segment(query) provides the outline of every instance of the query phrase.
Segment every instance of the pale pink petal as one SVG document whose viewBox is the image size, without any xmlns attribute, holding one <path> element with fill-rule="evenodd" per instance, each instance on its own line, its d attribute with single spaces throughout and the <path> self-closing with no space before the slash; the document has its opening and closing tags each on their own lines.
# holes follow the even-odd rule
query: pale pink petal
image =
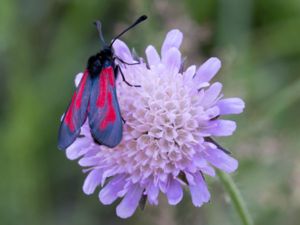
<svg viewBox="0 0 300 225">
<path fill-rule="evenodd" d="M 203 88 L 209 87 L 211 85 L 207 82 L 197 83 L 193 82 L 193 87 L 194 89 L 199 90 Z"/>
<path fill-rule="evenodd" d="M 207 165 L 207 163 L 205 159 L 203 158 L 201 154 L 198 153 L 204 150 L 202 149 L 200 150 L 196 148 L 194 149 L 198 152 L 194 155 L 193 160 L 194 165 L 198 167 L 199 168 L 203 167 L 203 166 Z"/>
<path fill-rule="evenodd" d="M 182 43 L 183 35 L 179 30 L 175 29 L 173 30 L 172 30 L 167 34 L 162 46 L 161 51 L 162 58 L 164 58 L 166 53 L 167 53 L 170 48 L 174 47 L 178 49 Z"/>
<path fill-rule="evenodd" d="M 239 98 L 226 98 L 228 99 L 223 99 L 218 101 L 217 106 L 218 106 L 220 110 L 220 114 L 224 115 L 233 114 L 238 114 L 242 112 L 245 106 L 245 104 L 243 100 Z"/>
<path fill-rule="evenodd" d="M 77 138 L 73 144 L 69 146 L 66 150 L 66 155 L 68 159 L 73 160 L 78 158 L 82 156 L 90 150 L 89 147 L 91 143 L 89 142 L 91 141 L 86 138 Z"/>
<path fill-rule="evenodd" d="M 150 67 L 153 66 L 158 65 L 160 62 L 160 57 L 157 52 L 155 48 L 151 45 L 147 47 L 146 52 L 147 60 Z"/>
<path fill-rule="evenodd" d="M 193 175 L 194 180 L 191 180 L 190 176 L 187 176 L 188 184 L 189 182 L 189 187 L 191 194 L 193 204 L 197 207 L 200 207 L 203 203 L 208 202 L 210 198 L 210 194 L 207 187 L 205 182 L 201 174 L 200 173 L 196 173 L 194 174 Z"/>
<path fill-rule="evenodd" d="M 202 148 L 201 150 L 196 148 L 194 149 L 198 152 L 194 155 L 193 159 L 193 163 L 197 168 L 197 169 L 210 176 L 215 176 L 215 172 L 213 168 L 210 166 L 209 165 L 203 156 L 202 152 L 203 150 Z"/>
<path fill-rule="evenodd" d="M 166 178 L 162 178 L 165 180 L 163 181 L 161 181 L 162 177 L 158 177 L 160 178 L 160 182 L 158 184 L 159 187 L 161 192 L 166 193 L 167 189 L 167 180 L 167 176 L 165 176 Z"/>
<path fill-rule="evenodd" d="M 216 174 L 214 168 L 208 165 L 205 166 L 200 169 L 201 171 L 202 172 L 207 175 L 214 177 Z"/>
<path fill-rule="evenodd" d="M 150 204 L 152 204 L 157 205 L 158 203 L 159 188 L 156 186 L 151 182 L 148 186 L 146 190 L 147 198 Z"/>
<path fill-rule="evenodd" d="M 111 180 L 103 187 L 99 193 L 99 199 L 104 205 L 108 205 L 114 202 L 118 197 L 118 193 L 124 188 L 125 182 L 125 177 L 121 175 L 115 177 Z"/>
<path fill-rule="evenodd" d="M 187 83 L 191 81 L 192 81 L 194 74 L 195 76 L 196 67 L 197 66 L 193 65 L 187 68 L 187 69 L 183 74 L 184 82 Z"/>
<path fill-rule="evenodd" d="M 107 178 L 112 177 L 116 174 L 117 174 L 115 168 L 106 168 L 104 172 L 103 173 L 101 184 L 103 186 Z M 101 165 L 103 163 L 99 162 L 97 162 Z"/>
<path fill-rule="evenodd" d="M 206 62 L 200 66 L 196 73 L 196 75 L 194 79 L 196 83 L 209 82 L 217 73 L 221 67 L 221 61 L 217 58 L 213 57 L 209 59 Z"/>
<path fill-rule="evenodd" d="M 172 178 L 169 181 L 166 193 L 168 199 L 168 203 L 171 205 L 175 205 L 179 203 L 182 200 L 183 194 L 182 188 L 179 182 L 179 181 L 176 180 Z"/>
<path fill-rule="evenodd" d="M 193 175 L 187 172 L 185 172 L 185 175 L 189 185 L 195 186 L 196 184 L 195 180 Z"/>
<path fill-rule="evenodd" d="M 133 63 L 134 61 L 131 53 L 128 47 L 127 46 L 124 42 L 120 40 L 116 40 L 113 45 L 114 52 L 116 56 L 120 58 L 124 61 L 129 63 Z"/>
<path fill-rule="evenodd" d="M 178 73 L 179 70 L 181 65 L 181 54 L 179 50 L 175 48 L 170 48 L 166 53 L 165 57 L 162 58 L 162 62 L 167 68 L 170 74 Z"/>
<path fill-rule="evenodd" d="M 202 105 L 205 107 L 209 107 L 214 104 L 221 92 L 222 88 L 222 84 L 219 82 L 215 82 L 205 91 L 204 96 L 202 100 Z"/>
<path fill-rule="evenodd" d="M 232 135 L 236 128 L 236 123 L 233 121 L 229 120 L 225 120 L 217 119 L 219 120 L 211 121 L 209 122 L 210 126 L 210 128 L 204 130 L 214 136 L 228 136 Z"/>
<path fill-rule="evenodd" d="M 78 162 L 80 166 L 86 167 L 91 166 L 95 166 L 99 163 L 99 159 L 97 157 L 91 156 L 93 157 L 85 157 L 81 158 Z"/>
<path fill-rule="evenodd" d="M 88 195 L 93 193 L 98 185 L 100 184 L 102 177 L 102 171 L 99 169 L 94 169 L 89 173 L 84 182 L 83 188 L 83 192 Z"/>
<path fill-rule="evenodd" d="M 99 151 L 99 149 L 95 148 L 92 143 L 91 148 L 90 146 L 88 150 L 84 155 L 84 157 L 90 158 L 91 157 L 96 157 L 96 156 Z M 99 160 L 98 161 L 99 163 Z"/>
<path fill-rule="evenodd" d="M 212 119 L 220 115 L 220 111 L 218 107 L 217 106 L 213 106 L 215 107 L 212 107 L 205 111 L 205 115 L 206 114 L 208 119 Z"/>
<path fill-rule="evenodd" d="M 82 78 L 83 74 L 84 73 L 78 73 L 75 78 L 75 86 L 77 87 L 79 84 Z"/>
<path fill-rule="evenodd" d="M 222 151 L 222 150 L 216 148 L 214 149 L 207 149 L 202 153 L 204 158 L 210 163 L 214 166 L 228 173 L 230 173 L 236 170 L 238 166 L 238 161 Z"/>
<path fill-rule="evenodd" d="M 143 192 L 143 188 L 142 188 L 137 184 L 133 185 L 132 185 L 130 189 L 127 192 L 120 204 L 117 206 L 116 211 L 117 215 L 122 218 L 127 218 L 133 215 L 138 205 Z"/>
</svg>

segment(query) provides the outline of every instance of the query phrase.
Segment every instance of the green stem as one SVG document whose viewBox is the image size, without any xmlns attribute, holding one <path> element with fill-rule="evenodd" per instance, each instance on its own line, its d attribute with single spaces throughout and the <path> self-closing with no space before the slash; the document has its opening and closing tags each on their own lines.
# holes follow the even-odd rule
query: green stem
<svg viewBox="0 0 300 225">
<path fill-rule="evenodd" d="M 253 222 L 251 217 L 247 209 L 244 201 L 239 191 L 232 178 L 227 174 L 219 170 L 217 170 L 217 174 L 220 180 L 224 186 L 230 197 L 234 207 L 239 216 L 241 220 L 243 225 L 253 225 Z"/>
</svg>

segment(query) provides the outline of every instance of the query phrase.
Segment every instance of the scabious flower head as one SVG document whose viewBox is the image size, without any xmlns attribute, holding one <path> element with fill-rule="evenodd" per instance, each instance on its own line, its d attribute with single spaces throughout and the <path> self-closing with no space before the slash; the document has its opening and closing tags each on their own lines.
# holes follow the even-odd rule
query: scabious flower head
<svg viewBox="0 0 300 225">
<path fill-rule="evenodd" d="M 115 54 L 124 61 L 130 63 L 141 61 L 136 65 L 119 64 L 126 78 L 130 83 L 142 85 L 138 88 L 128 87 L 120 78 L 117 83 L 118 97 L 122 115 L 125 121 L 122 141 L 117 147 L 113 148 L 97 145 L 92 139 L 89 128 L 88 123 L 84 124 L 81 130 L 81 135 L 66 151 L 67 157 L 72 160 L 80 158 L 79 163 L 88 173 L 83 186 L 83 191 L 87 194 L 92 194 L 98 186 L 100 186 L 99 199 L 103 204 L 110 204 L 119 198 L 123 198 L 115 210 L 118 216 L 124 218 L 130 217 L 135 211 L 141 199 L 147 199 L 148 204 L 157 205 L 159 193 L 163 193 L 167 198 L 170 205 L 175 205 L 182 200 L 184 186 L 189 189 L 192 201 L 195 206 L 199 207 L 211 198 L 203 175 L 215 176 L 215 167 L 228 173 L 235 171 L 239 163 L 215 142 L 212 137 L 227 136 L 232 135 L 237 126 L 234 121 L 221 119 L 220 116 L 225 115 L 242 113 L 245 103 L 239 98 L 224 98 L 221 92 L 222 84 L 218 82 L 211 83 L 211 79 L 215 76 L 221 66 L 220 60 L 216 58 L 211 58 L 198 68 L 193 65 L 184 70 L 182 57 L 179 49 L 183 36 L 179 30 L 170 30 L 162 46 L 161 57 L 153 46 L 148 46 L 146 50 L 147 63 L 142 59 L 137 59 L 123 42 L 118 40 L 113 44 Z M 78 75 L 75 83 L 79 83 L 81 75 Z"/>
</svg>

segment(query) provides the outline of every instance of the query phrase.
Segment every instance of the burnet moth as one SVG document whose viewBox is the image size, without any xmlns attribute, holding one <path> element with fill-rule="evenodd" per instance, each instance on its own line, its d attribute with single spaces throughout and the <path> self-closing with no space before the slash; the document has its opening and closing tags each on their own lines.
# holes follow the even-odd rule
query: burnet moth
<svg viewBox="0 0 300 225">
<path fill-rule="evenodd" d="M 143 15 L 136 20 L 133 24 L 124 30 L 112 40 L 109 45 L 105 43 L 101 29 L 101 23 L 98 21 L 95 22 L 99 35 L 103 47 L 100 52 L 95 55 L 91 56 L 88 60 L 86 69 L 83 74 L 82 78 L 62 119 L 59 131 L 58 144 L 58 149 L 65 149 L 71 145 L 79 135 L 81 127 L 88 117 L 91 134 L 95 141 L 100 144 L 112 148 L 119 144 L 122 138 L 123 123 L 116 93 L 116 84 L 115 82 L 118 74 L 120 73 L 124 82 L 130 86 L 139 86 L 137 85 L 132 85 L 127 82 L 119 66 L 115 64 L 115 60 L 119 60 L 122 63 L 128 64 L 114 54 L 112 46 L 116 39 L 141 22 L 147 19 L 147 16 Z"/>
</svg>

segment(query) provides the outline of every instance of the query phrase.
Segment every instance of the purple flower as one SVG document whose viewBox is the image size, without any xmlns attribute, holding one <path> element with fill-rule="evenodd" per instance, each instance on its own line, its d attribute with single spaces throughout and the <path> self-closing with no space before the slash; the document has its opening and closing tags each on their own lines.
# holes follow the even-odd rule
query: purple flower
<svg viewBox="0 0 300 225">
<path fill-rule="evenodd" d="M 87 122 L 81 129 L 81 133 L 84 137 L 78 138 L 66 151 L 67 157 L 72 160 L 80 158 L 79 163 L 88 174 L 83 185 L 84 194 L 92 194 L 98 186 L 100 186 L 99 199 L 105 205 L 112 204 L 117 198 L 123 198 L 115 211 L 120 218 L 128 218 L 134 213 L 142 197 L 147 199 L 148 204 L 157 205 L 159 192 L 165 194 L 170 205 L 177 205 L 182 199 L 184 186 L 189 189 L 193 204 L 198 207 L 209 201 L 210 195 L 203 175 L 215 176 L 215 167 L 228 173 L 235 171 L 239 163 L 233 158 L 211 138 L 232 135 L 236 128 L 236 122 L 229 120 L 221 119 L 220 116 L 224 115 L 241 113 L 244 108 L 244 102 L 238 98 L 223 98 L 222 91 L 222 84 L 218 82 L 210 83 L 212 79 L 221 67 L 220 59 L 211 58 L 198 68 L 193 65 L 184 70 L 181 54 L 179 50 L 183 36 L 179 30 L 171 30 L 167 35 L 162 47 L 160 56 L 152 45 L 146 48 L 147 64 L 140 58 L 141 63 L 137 65 L 120 65 L 128 81 L 133 84 L 141 84 L 140 88 L 129 87 L 119 79 L 117 85 L 118 96 L 122 115 L 125 120 L 122 142 L 114 149 L 94 144 Z M 126 62 L 135 62 L 136 58 L 132 55 L 127 46 L 122 41 L 118 40 L 114 43 L 115 54 Z M 82 75 L 78 75 L 75 82 L 78 84 Z"/>
</svg>

